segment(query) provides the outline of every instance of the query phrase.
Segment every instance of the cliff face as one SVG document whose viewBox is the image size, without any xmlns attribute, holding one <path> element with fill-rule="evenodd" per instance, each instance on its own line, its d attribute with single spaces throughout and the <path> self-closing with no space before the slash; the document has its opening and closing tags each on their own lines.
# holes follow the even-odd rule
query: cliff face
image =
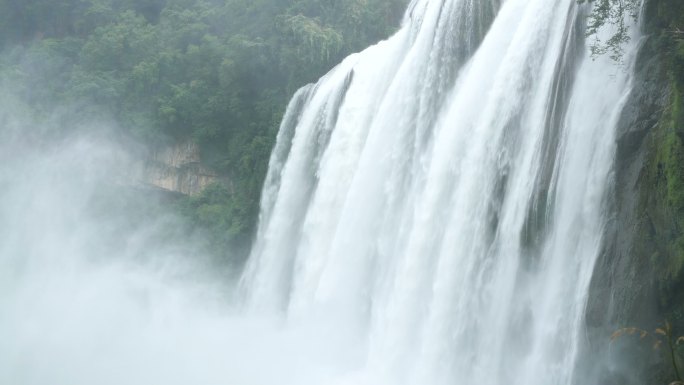
<svg viewBox="0 0 684 385">
<path fill-rule="evenodd" d="M 683 16 L 684 8 L 679 0 L 648 0 L 644 14 L 645 38 L 637 63 L 632 95 L 623 113 L 619 127 L 611 220 L 606 232 L 604 251 L 598 261 L 592 282 L 586 318 L 587 326 L 587 354 L 593 371 L 599 371 L 600 384 L 667 384 L 675 379 L 670 359 L 663 359 L 665 352 L 652 350 L 653 341 L 636 336 L 610 341 L 611 334 L 619 328 L 634 327 L 652 331 L 667 320 L 673 324 L 676 335 L 684 334 L 684 280 L 682 274 L 684 255 L 684 159 L 681 86 L 682 72 L 676 65 L 680 43 L 672 31 Z"/>
<path fill-rule="evenodd" d="M 201 164 L 199 148 L 194 142 L 187 141 L 155 150 L 144 164 L 142 178 L 143 183 L 171 192 L 175 192 L 185 195 L 196 195 L 209 185 L 219 180 L 218 175 L 212 170 Z"/>
</svg>

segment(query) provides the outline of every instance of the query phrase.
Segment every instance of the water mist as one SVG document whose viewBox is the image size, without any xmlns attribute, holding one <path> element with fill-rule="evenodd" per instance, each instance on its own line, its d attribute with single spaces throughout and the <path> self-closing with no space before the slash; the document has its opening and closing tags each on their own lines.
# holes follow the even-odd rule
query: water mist
<svg viewBox="0 0 684 385">
<path fill-rule="evenodd" d="M 16 385 L 165 384 L 297 385 L 474 384 L 560 385 L 577 382 L 577 369 L 589 283 L 601 245 L 614 158 L 616 122 L 631 89 L 631 68 L 638 40 L 636 25 L 621 66 L 606 57 L 590 58 L 583 36 L 588 5 L 569 0 L 413 0 L 400 30 L 391 38 L 347 58 L 319 81 L 296 92 L 282 122 L 263 191 L 259 225 L 250 258 L 234 292 L 215 274 L 196 241 L 185 239 L 183 223 L 163 208 L 148 213 L 148 203 L 126 195 L 135 169 L 129 148 L 92 124 L 62 140 L 41 140 L 49 129 L 21 114 L 7 102 L 0 111 L 0 383 Z"/>
</svg>

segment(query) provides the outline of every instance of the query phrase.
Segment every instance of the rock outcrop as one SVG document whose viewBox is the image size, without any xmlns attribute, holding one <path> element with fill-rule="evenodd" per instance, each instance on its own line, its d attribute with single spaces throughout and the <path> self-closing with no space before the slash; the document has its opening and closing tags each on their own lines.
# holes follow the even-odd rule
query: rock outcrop
<svg viewBox="0 0 684 385">
<path fill-rule="evenodd" d="M 200 158 L 200 153 L 198 145 L 190 141 L 180 143 L 155 150 L 145 162 L 142 174 L 142 183 L 171 192 L 187 195 L 196 195 L 209 185 L 219 180 L 217 173 L 202 164 Z"/>
</svg>

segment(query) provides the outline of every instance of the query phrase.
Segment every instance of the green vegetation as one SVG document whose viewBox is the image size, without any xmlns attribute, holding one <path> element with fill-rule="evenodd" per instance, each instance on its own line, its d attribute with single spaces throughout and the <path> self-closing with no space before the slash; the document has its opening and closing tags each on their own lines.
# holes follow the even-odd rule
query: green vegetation
<svg viewBox="0 0 684 385">
<path fill-rule="evenodd" d="M 628 281 L 624 286 L 629 288 L 615 290 L 616 306 L 615 314 L 619 322 L 650 324 L 653 315 L 671 322 L 651 333 L 635 328 L 620 329 L 612 336 L 635 335 L 644 342 L 650 340 L 654 348 L 662 348 L 664 365 L 650 365 L 648 345 L 634 344 L 628 345 L 633 354 L 635 371 L 644 374 L 649 383 L 681 384 L 684 359 L 683 339 L 674 337 L 684 331 L 684 78 L 684 2 L 680 0 L 645 0 L 643 4 L 629 0 L 594 0 L 594 7 L 587 23 L 587 41 L 594 55 L 609 55 L 619 63 L 622 59 L 622 47 L 629 37 L 628 20 L 639 16 L 643 39 L 635 70 L 633 98 L 634 107 L 625 109 L 619 138 L 617 171 L 618 175 L 618 209 L 631 216 L 634 208 L 634 228 L 628 220 L 618 226 L 620 230 L 635 234 L 628 245 L 620 245 L 615 250 L 624 250 L 611 257 L 611 274 L 619 274 L 620 278 Z M 605 25 L 612 28 L 615 34 L 598 34 L 598 29 Z M 637 193 L 635 205 L 632 200 L 633 192 Z M 628 262 L 621 260 L 623 251 Z"/>
<path fill-rule="evenodd" d="M 0 0 L 0 79 L 35 116 L 49 116 L 57 105 L 75 107 L 78 113 L 61 115 L 59 127 L 71 127 L 75 121 L 106 118 L 114 121 L 129 134 L 151 147 L 192 139 L 200 145 L 202 161 L 230 181 L 230 187 L 219 185 L 181 203 L 181 209 L 195 224 L 211 233 L 218 249 L 248 243 L 257 217 L 259 195 L 277 128 L 287 101 L 296 89 L 318 78 L 348 54 L 388 36 L 398 25 L 406 0 L 14 0 Z"/>
<path fill-rule="evenodd" d="M 670 321 L 665 321 L 663 327 L 656 328 L 652 333 L 642 329 L 634 327 L 623 328 L 616 331 L 611 335 L 611 342 L 623 336 L 638 336 L 640 340 L 646 340 L 652 343 L 653 350 L 660 351 L 665 346 L 665 353 L 664 360 L 671 368 L 675 381 L 668 384 L 671 385 L 683 385 L 680 367 L 682 359 L 682 355 L 680 347 L 684 344 L 684 336 L 676 338 Z"/>
<path fill-rule="evenodd" d="M 681 138 L 677 132 L 677 127 L 681 127 L 681 121 L 678 117 L 681 101 L 680 93 L 673 82 L 671 93 L 671 101 L 664 111 L 658 126 L 653 133 L 652 140 L 649 144 L 651 157 L 645 177 L 651 181 L 652 189 L 642 199 L 645 205 L 657 205 L 661 209 L 651 212 L 647 212 L 651 221 L 657 222 L 662 236 L 657 243 L 661 246 L 651 257 L 657 276 L 661 278 L 661 286 L 667 286 L 679 280 L 684 268 L 684 235 L 682 231 L 684 224 L 684 170 L 682 166 L 684 162 L 684 149 Z M 676 317 L 678 322 L 680 317 Z"/>
<path fill-rule="evenodd" d="M 645 29 L 649 36 L 647 43 L 651 52 L 657 53 L 661 66 L 661 77 L 666 85 L 665 104 L 657 125 L 650 131 L 647 143 L 648 156 L 642 176 L 642 186 L 639 205 L 641 219 L 640 243 L 637 247 L 646 256 L 650 255 L 650 262 L 659 296 L 659 306 L 664 316 L 673 321 L 675 328 L 679 330 L 684 324 L 684 230 L 684 108 L 682 91 L 684 87 L 684 36 L 677 32 L 684 27 L 684 3 L 677 0 L 653 0 L 645 4 Z M 651 249 L 647 251 L 643 245 L 650 245 Z"/>
<path fill-rule="evenodd" d="M 578 0 L 579 3 L 593 3 L 592 11 L 588 18 L 586 35 L 589 40 L 589 47 L 593 56 L 609 54 L 612 59 L 620 62 L 624 53 L 624 44 L 630 40 L 629 31 L 629 26 L 626 22 L 631 19 L 636 20 L 639 12 L 641 0 Z M 599 32 L 606 25 L 612 26 L 613 30 L 609 36 L 602 38 Z"/>
</svg>

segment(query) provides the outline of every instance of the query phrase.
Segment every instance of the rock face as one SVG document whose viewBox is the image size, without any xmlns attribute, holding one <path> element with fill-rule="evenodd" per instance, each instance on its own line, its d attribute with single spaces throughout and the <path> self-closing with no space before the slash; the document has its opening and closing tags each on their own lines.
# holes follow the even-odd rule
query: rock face
<svg viewBox="0 0 684 385">
<path fill-rule="evenodd" d="M 199 193 L 206 187 L 219 179 L 215 172 L 201 164 L 199 148 L 195 143 L 189 141 L 155 150 L 144 164 L 142 176 L 142 183 L 171 192 L 179 193 L 185 195 L 195 195 Z"/>
<path fill-rule="evenodd" d="M 684 335 L 684 292 L 682 274 L 682 252 L 680 244 L 682 239 L 682 178 L 684 174 L 684 164 L 682 157 L 682 142 L 678 134 L 681 121 L 676 112 L 681 109 L 681 96 L 669 54 L 663 41 L 667 0 L 648 0 L 645 11 L 646 37 L 637 62 L 632 94 L 622 114 L 619 126 L 611 218 L 604 241 L 603 253 L 597 262 L 590 290 L 586 316 L 587 336 L 584 354 L 588 371 L 603 385 L 624 385 L 667 384 L 675 379 L 674 371 L 669 357 L 666 352 L 653 351 L 653 337 L 627 336 L 611 342 L 611 334 L 620 328 L 635 327 L 652 332 L 667 320 L 673 324 L 675 335 Z"/>
<path fill-rule="evenodd" d="M 646 44 L 640 53 L 632 94 L 624 110 L 619 125 L 611 219 L 606 230 L 603 251 L 597 262 L 591 285 L 586 316 L 587 334 L 586 356 L 590 358 L 587 363 L 601 380 L 600 384 L 645 384 L 646 376 L 658 362 L 636 342 L 626 339 L 612 343 L 609 338 L 613 332 L 623 327 L 633 326 L 649 330 L 655 329 L 660 321 L 656 290 L 653 284 L 653 269 L 646 252 L 654 246 L 645 244 L 640 239 L 646 230 L 641 197 L 647 189 L 645 176 L 651 160 L 649 144 L 657 131 L 661 112 L 669 99 L 670 90 L 663 74 L 659 57 L 653 53 L 651 45 Z"/>
</svg>

